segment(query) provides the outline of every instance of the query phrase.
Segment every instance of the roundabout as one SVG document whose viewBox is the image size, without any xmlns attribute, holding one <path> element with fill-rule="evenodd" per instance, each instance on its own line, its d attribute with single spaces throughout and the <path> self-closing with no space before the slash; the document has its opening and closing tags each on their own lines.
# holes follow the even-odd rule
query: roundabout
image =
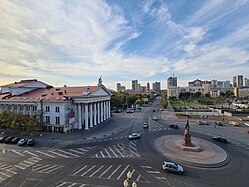
<svg viewBox="0 0 249 187">
<path fill-rule="evenodd" d="M 229 163 L 230 159 L 229 155 L 221 148 L 218 146 L 208 141 L 198 138 L 192 137 L 193 141 L 193 144 L 195 149 L 191 149 L 191 147 L 187 148 L 187 147 L 181 144 L 185 141 L 181 140 L 183 136 L 177 135 L 166 135 L 159 138 L 155 141 L 154 145 L 157 151 L 159 152 L 167 158 L 187 165 L 192 166 L 204 168 L 214 168 L 221 167 Z"/>
</svg>

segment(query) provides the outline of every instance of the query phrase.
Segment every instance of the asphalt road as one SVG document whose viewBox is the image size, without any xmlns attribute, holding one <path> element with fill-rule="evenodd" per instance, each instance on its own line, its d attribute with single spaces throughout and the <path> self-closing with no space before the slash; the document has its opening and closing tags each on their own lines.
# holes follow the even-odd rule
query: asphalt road
<svg viewBox="0 0 249 187">
<path fill-rule="evenodd" d="M 209 126 L 199 126 L 193 121 L 190 122 L 192 136 L 210 141 L 218 145 L 226 151 L 231 156 L 231 162 L 224 167 L 213 169 L 202 169 L 183 165 L 186 172 L 182 175 L 171 173 L 165 173 L 161 168 L 162 161 L 169 160 L 157 152 L 153 145 L 157 138 L 166 135 L 183 135 L 183 130 L 186 122 L 179 120 L 164 120 L 160 119 L 157 121 L 152 120 L 153 116 L 161 117 L 161 112 L 159 108 L 160 99 L 158 99 L 150 106 L 142 108 L 142 112 L 136 112 L 132 114 L 122 113 L 114 114 L 113 121 L 109 121 L 106 125 L 93 129 L 87 134 L 85 133 L 75 132 L 75 139 L 69 138 L 62 141 L 58 138 L 44 137 L 38 143 L 38 145 L 31 148 L 27 147 L 19 147 L 11 145 L 0 144 L 0 186 L 14 187 L 19 186 L 25 187 L 34 186 L 40 187 L 45 186 L 69 187 L 90 186 L 122 186 L 128 171 L 132 171 L 132 177 L 129 182 L 130 186 L 133 181 L 136 181 L 137 185 L 146 187 L 183 186 L 222 186 L 249 186 L 248 174 L 249 170 L 249 138 L 245 134 L 241 135 L 241 129 L 233 129 L 237 127 L 222 127 L 214 128 L 211 121 Z M 211 138 L 215 134 L 229 136 L 230 144 L 224 144 L 212 141 Z M 136 140 L 128 141 L 128 135 L 133 132 L 141 132 L 141 138 Z M 173 122 L 177 124 L 181 127 L 177 130 L 168 128 L 168 124 Z M 145 129 L 141 126 L 145 122 L 149 123 L 149 128 Z M 154 108 L 157 112 L 152 112 Z"/>
</svg>

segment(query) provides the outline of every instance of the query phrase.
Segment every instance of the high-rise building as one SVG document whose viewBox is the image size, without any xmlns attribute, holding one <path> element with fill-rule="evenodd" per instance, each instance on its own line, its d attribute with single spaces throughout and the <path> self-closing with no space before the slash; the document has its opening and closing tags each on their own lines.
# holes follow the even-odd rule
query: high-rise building
<svg viewBox="0 0 249 187">
<path fill-rule="evenodd" d="M 138 80 L 132 80 L 132 91 L 134 92 L 138 92 Z"/>
<path fill-rule="evenodd" d="M 160 82 L 157 82 L 153 83 L 153 90 L 157 92 L 159 92 L 161 89 L 161 83 Z"/>
<path fill-rule="evenodd" d="M 243 75 L 237 75 L 239 76 L 234 76 L 233 79 L 233 87 L 243 88 L 243 84 L 244 86 L 243 81 Z"/>
<path fill-rule="evenodd" d="M 244 85 L 245 87 L 249 87 L 249 79 L 248 78 L 244 78 Z"/>
<path fill-rule="evenodd" d="M 148 94 L 150 91 L 150 84 L 151 83 L 147 82 L 146 91 Z"/>
<path fill-rule="evenodd" d="M 171 76 L 167 79 L 167 88 L 172 88 L 177 87 L 177 77 L 175 77 L 173 76 L 175 75 Z"/>
<path fill-rule="evenodd" d="M 120 92 L 121 90 L 121 83 L 117 83 L 117 92 Z"/>
</svg>

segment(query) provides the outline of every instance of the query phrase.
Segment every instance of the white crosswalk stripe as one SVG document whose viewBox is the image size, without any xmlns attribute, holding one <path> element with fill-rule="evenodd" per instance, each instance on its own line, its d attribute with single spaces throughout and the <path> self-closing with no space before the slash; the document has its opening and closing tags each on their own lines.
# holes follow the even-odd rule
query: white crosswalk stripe
<svg viewBox="0 0 249 187">
<path fill-rule="evenodd" d="M 58 165 L 54 164 L 54 165 L 49 164 L 45 165 L 41 164 L 36 164 L 38 165 L 34 165 L 32 169 L 32 171 L 34 171 L 40 173 L 46 173 L 53 174 L 58 171 L 65 166 L 63 165 Z"/>
<path fill-rule="evenodd" d="M 15 150 L 11 150 L 12 152 L 24 157 L 26 155 L 24 155 L 19 152 Z"/>
<path fill-rule="evenodd" d="M 153 168 L 150 166 L 141 166 L 146 172 L 150 174 L 154 177 L 159 180 L 163 183 L 170 185 L 169 180 L 162 174 L 157 169 Z"/>
<path fill-rule="evenodd" d="M 62 181 L 57 182 L 56 184 L 52 185 L 49 186 L 54 187 L 109 187 L 111 186 L 98 185 L 88 184 L 80 183 L 68 182 Z"/>
<path fill-rule="evenodd" d="M 67 156 L 54 151 L 49 150 L 48 152 L 53 154 L 66 158 L 70 158 Z"/>
<path fill-rule="evenodd" d="M 15 165 L 15 169 L 16 168 L 24 170 L 30 167 L 35 164 L 40 160 L 42 159 L 35 157 L 30 157 L 32 158 L 28 158 L 28 159 L 21 162 Z"/>
</svg>

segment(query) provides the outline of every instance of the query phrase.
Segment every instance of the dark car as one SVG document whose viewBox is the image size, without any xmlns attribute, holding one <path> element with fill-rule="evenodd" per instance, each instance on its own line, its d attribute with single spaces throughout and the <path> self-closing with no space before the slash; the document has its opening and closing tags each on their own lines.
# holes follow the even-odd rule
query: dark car
<svg viewBox="0 0 249 187">
<path fill-rule="evenodd" d="M 0 142 L 4 142 L 4 140 L 9 136 L 1 136 L 0 138 Z"/>
<path fill-rule="evenodd" d="M 11 140 L 11 144 L 16 144 L 22 139 L 18 137 L 16 137 Z"/>
<path fill-rule="evenodd" d="M 153 112 L 155 112 L 155 109 L 153 109 Z"/>
<path fill-rule="evenodd" d="M 143 124 L 143 128 L 148 128 L 148 124 L 146 122 L 144 123 Z"/>
<path fill-rule="evenodd" d="M 228 143 L 228 140 L 226 138 L 217 136 L 212 137 L 213 140 L 218 141 L 224 143 Z"/>
<path fill-rule="evenodd" d="M 215 124 L 219 126 L 223 126 L 223 123 L 219 122 L 215 122 Z"/>
<path fill-rule="evenodd" d="M 24 138 L 20 140 L 19 139 L 18 144 L 20 146 L 22 146 L 26 144 L 28 140 Z"/>
<path fill-rule="evenodd" d="M 11 140 L 16 137 L 8 136 L 10 137 L 7 137 L 4 141 L 5 144 L 7 144 L 11 143 Z"/>
<path fill-rule="evenodd" d="M 179 128 L 178 125 L 174 124 L 169 124 L 170 129 L 171 128 L 178 129 Z"/>
<path fill-rule="evenodd" d="M 27 145 L 30 146 L 34 145 L 35 144 L 35 140 L 34 139 L 30 139 L 27 141 Z"/>
</svg>

